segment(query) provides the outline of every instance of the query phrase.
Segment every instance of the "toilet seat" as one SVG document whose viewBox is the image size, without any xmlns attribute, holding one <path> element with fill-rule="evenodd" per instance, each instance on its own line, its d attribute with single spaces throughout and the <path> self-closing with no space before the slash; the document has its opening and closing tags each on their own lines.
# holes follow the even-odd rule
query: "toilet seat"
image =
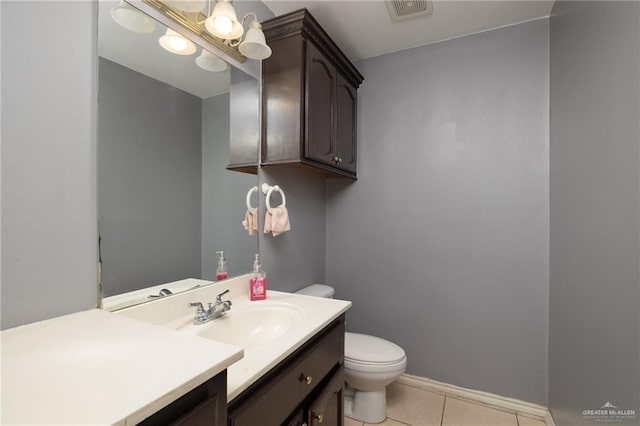
<svg viewBox="0 0 640 426">
<path fill-rule="evenodd" d="M 396 344 L 374 336 L 363 334 L 347 332 L 345 335 L 345 361 L 354 364 L 376 366 L 390 366 L 406 362 L 406 356 L 404 350 Z"/>
<path fill-rule="evenodd" d="M 344 362 L 345 370 L 349 371 L 367 374 L 373 377 L 377 374 L 385 374 L 383 375 L 393 374 L 397 372 L 396 376 L 405 371 L 407 362 L 406 357 L 398 362 L 386 364 L 378 363 L 369 363 L 355 362 L 345 359 Z"/>
</svg>

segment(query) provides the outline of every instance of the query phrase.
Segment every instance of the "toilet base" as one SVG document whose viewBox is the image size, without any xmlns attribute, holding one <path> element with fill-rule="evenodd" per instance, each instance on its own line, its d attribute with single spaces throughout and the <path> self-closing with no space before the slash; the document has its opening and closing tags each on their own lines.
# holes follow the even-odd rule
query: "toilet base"
<svg viewBox="0 0 640 426">
<path fill-rule="evenodd" d="M 344 412 L 346 416 L 356 420 L 368 423 L 380 423 L 387 419 L 386 392 L 386 386 L 380 390 L 370 391 L 362 391 L 356 390 L 347 385 L 347 389 L 345 393 L 344 404 Z"/>
</svg>

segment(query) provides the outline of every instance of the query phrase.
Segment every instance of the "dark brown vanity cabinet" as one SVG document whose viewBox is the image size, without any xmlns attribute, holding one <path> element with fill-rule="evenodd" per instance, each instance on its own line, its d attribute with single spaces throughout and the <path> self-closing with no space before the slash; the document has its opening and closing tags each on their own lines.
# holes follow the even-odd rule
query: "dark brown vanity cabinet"
<svg viewBox="0 0 640 426">
<path fill-rule="evenodd" d="M 196 388 L 151 416 L 140 423 L 141 426 L 223 426 L 227 424 L 227 379 L 227 373 L 225 369 L 224 371 Z"/>
<path fill-rule="evenodd" d="M 345 323 L 343 315 L 320 332 L 232 401 L 228 408 L 228 426 L 278 426 L 282 425 L 299 426 L 343 426 L 343 392 L 344 376 L 343 372 Z"/>
<path fill-rule="evenodd" d="M 262 63 L 263 97 L 262 165 L 291 163 L 314 169 L 332 177 L 347 177 L 356 178 L 357 124 L 357 90 L 363 80 L 362 76 L 305 8 L 264 22 L 262 27 L 273 55 Z"/>
<path fill-rule="evenodd" d="M 322 387 L 322 391 L 302 409 L 297 412 L 285 425 L 290 426 L 305 426 L 342 425 L 344 416 L 343 409 L 343 392 L 344 382 L 343 365 L 337 371 L 328 378 L 326 385 Z"/>
</svg>

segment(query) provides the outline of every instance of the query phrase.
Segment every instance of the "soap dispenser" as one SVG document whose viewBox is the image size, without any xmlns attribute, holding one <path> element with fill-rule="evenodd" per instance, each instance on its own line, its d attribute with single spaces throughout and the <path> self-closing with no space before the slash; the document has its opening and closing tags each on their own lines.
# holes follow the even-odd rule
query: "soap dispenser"
<svg viewBox="0 0 640 426">
<path fill-rule="evenodd" d="M 251 301 L 262 300 L 266 300 L 267 286 L 266 275 L 263 269 L 259 258 L 259 254 L 255 254 L 255 259 L 253 265 L 253 274 L 250 280 L 250 287 L 249 292 Z"/>
<path fill-rule="evenodd" d="M 224 257 L 224 251 L 219 251 L 215 252 L 220 255 L 219 256 L 218 264 L 216 272 L 216 281 L 218 281 L 223 280 L 228 278 L 228 274 L 226 264 L 226 260 Z"/>
</svg>

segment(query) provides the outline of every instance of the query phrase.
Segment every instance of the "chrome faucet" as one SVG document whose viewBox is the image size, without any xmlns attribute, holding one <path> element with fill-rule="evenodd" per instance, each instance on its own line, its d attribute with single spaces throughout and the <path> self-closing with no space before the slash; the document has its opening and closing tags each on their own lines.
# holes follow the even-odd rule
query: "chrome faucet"
<svg viewBox="0 0 640 426">
<path fill-rule="evenodd" d="M 230 300 L 222 301 L 222 296 L 228 293 L 228 289 L 217 295 L 215 304 L 208 303 L 208 307 L 206 310 L 201 302 L 193 302 L 188 304 L 189 307 L 195 307 L 196 309 L 194 320 L 193 319 L 194 324 L 203 324 L 213 320 L 222 316 L 231 309 L 232 302 Z"/>
</svg>

